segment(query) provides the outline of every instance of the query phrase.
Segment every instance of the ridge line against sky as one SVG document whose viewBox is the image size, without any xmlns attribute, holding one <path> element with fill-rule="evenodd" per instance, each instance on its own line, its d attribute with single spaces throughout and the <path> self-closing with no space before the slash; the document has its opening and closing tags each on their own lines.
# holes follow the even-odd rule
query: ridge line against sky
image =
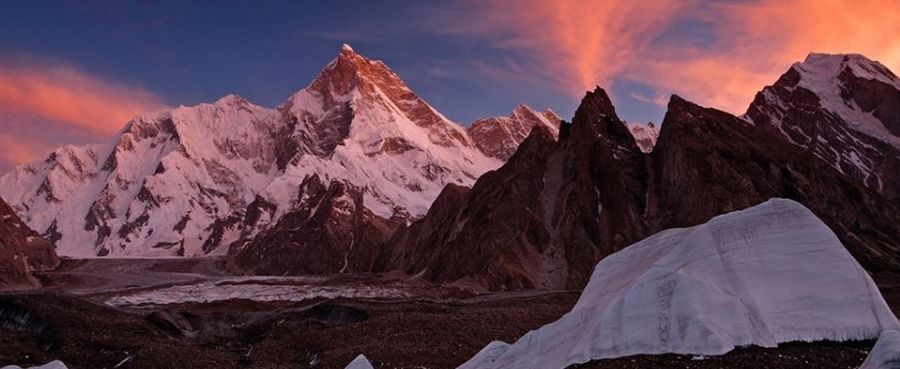
<svg viewBox="0 0 900 369">
<path fill-rule="evenodd" d="M 505 115 L 523 101 L 537 109 L 551 108 L 569 118 L 584 91 L 600 84 L 611 91 L 620 115 L 631 121 L 660 121 L 669 95 L 675 93 L 702 104 L 741 114 L 757 92 L 810 52 L 861 53 L 896 71 L 900 66 L 900 0 L 581 1 L 570 0 L 462 1 L 431 4 L 409 1 L 379 3 L 348 1 L 335 5 L 237 1 L 202 3 L 49 2 L 5 3 L 0 14 L 0 161 L 0 173 L 16 164 L 44 158 L 55 146 L 101 141 L 122 127 L 130 116 L 164 107 L 209 102 L 228 93 L 237 93 L 260 105 L 272 107 L 308 83 L 325 64 L 337 55 L 341 42 L 347 42 L 364 56 L 385 61 L 420 95 L 453 120 L 468 123 L 479 117 Z"/>
</svg>

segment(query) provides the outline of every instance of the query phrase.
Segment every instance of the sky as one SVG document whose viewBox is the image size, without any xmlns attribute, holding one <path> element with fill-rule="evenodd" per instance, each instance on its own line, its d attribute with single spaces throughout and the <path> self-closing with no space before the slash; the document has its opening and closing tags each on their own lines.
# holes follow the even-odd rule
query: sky
<svg viewBox="0 0 900 369">
<path fill-rule="evenodd" d="M 802 61 L 810 52 L 861 53 L 898 72 L 900 66 L 900 0 L 683 0 L 614 0 L 354 1 L 307 2 L 295 1 L 55 1 L 35 0 L 0 2 L 0 174 L 17 164 L 45 158 L 56 146 L 105 141 L 136 114 L 170 107 L 210 102 L 232 92 L 260 105 L 273 107 L 310 82 L 346 42 L 366 57 L 385 61 L 417 93 L 451 119 L 466 125 L 477 118 L 507 114 L 521 102 L 538 109 L 550 108 L 569 119 L 585 91 L 599 85 L 609 90 L 620 115 L 629 122 L 661 122 L 670 94 L 741 115 L 757 91 L 773 82 L 795 62 Z"/>
</svg>

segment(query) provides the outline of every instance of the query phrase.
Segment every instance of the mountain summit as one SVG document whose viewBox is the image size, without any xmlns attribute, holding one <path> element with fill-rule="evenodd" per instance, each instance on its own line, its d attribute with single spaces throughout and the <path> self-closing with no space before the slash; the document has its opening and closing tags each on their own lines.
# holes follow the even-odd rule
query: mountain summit
<svg viewBox="0 0 900 369">
<path fill-rule="evenodd" d="M 234 94 L 211 103 L 144 114 L 132 120 L 111 140 L 103 144 L 60 147 L 44 161 L 22 165 L 0 178 L 0 193 L 31 227 L 56 242 L 62 256 L 194 256 L 225 253 L 232 242 L 250 239 L 288 213 L 305 206 L 311 195 L 300 188 L 314 178 L 328 188 L 332 182 L 357 189 L 361 206 L 375 216 L 401 223 L 420 217 L 446 184 L 471 185 L 479 175 L 501 163 L 480 153 L 462 126 L 453 123 L 420 98 L 383 62 L 367 59 L 346 45 L 310 84 L 273 109 L 257 106 Z"/>
<path fill-rule="evenodd" d="M 748 120 L 780 135 L 824 160 L 843 173 L 861 182 L 895 202 L 900 204 L 900 79 L 883 65 L 858 54 L 813 54 L 808 56 L 804 62 L 795 64 L 772 85 L 759 92 L 745 115 Z"/>
</svg>

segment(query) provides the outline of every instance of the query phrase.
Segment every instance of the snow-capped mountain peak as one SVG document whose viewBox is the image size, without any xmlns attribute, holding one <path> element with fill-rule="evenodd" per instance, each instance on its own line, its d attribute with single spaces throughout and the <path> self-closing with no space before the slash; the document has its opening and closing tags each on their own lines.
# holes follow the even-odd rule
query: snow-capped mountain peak
<svg viewBox="0 0 900 369">
<path fill-rule="evenodd" d="M 745 117 L 749 121 L 781 134 L 789 141 L 809 150 L 842 172 L 892 199 L 900 199 L 900 147 L 900 78 L 880 63 L 857 54 L 826 54 L 812 53 L 802 62 L 796 63 L 771 86 L 767 86 L 756 96 Z"/>
<path fill-rule="evenodd" d="M 366 58 L 343 46 L 337 57 L 323 69 L 310 84 L 273 109 L 258 106 L 237 95 L 227 95 L 214 102 L 143 114 L 130 121 L 111 141 L 102 144 L 60 148 L 45 161 L 23 165 L 0 179 L 0 193 L 31 227 L 57 241 L 61 255 L 193 256 L 225 252 L 227 244 L 253 235 L 305 201 L 297 197 L 299 184 L 314 174 L 326 182 L 340 181 L 362 189 L 365 206 L 380 217 L 400 216 L 409 219 L 421 216 L 446 183 L 470 185 L 480 174 L 501 164 L 477 151 L 463 127 L 448 120 L 419 97 L 382 62 Z M 252 219 L 245 219 L 249 208 L 253 213 Z"/>
</svg>

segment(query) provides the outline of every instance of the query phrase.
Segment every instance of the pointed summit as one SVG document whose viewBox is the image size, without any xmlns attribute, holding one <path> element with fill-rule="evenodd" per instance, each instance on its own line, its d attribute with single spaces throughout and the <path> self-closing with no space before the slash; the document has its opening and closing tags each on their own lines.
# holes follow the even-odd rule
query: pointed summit
<svg viewBox="0 0 900 369">
<path fill-rule="evenodd" d="M 614 107 L 606 91 L 602 88 L 597 86 L 594 91 L 588 91 L 585 95 L 576 111 L 573 123 L 583 119 L 588 122 L 592 122 L 602 118 L 607 118 L 619 120 Z"/>
<path fill-rule="evenodd" d="M 859 54 L 828 54 L 812 53 L 802 62 L 796 63 L 772 85 L 766 87 L 756 95 L 745 116 L 751 122 L 781 135 L 788 141 L 805 148 L 840 171 L 900 204 L 900 115 L 900 78 L 882 64 Z"/>
<path fill-rule="evenodd" d="M 341 53 L 355 53 L 353 48 L 348 44 L 345 43 L 341 45 Z"/>
</svg>

